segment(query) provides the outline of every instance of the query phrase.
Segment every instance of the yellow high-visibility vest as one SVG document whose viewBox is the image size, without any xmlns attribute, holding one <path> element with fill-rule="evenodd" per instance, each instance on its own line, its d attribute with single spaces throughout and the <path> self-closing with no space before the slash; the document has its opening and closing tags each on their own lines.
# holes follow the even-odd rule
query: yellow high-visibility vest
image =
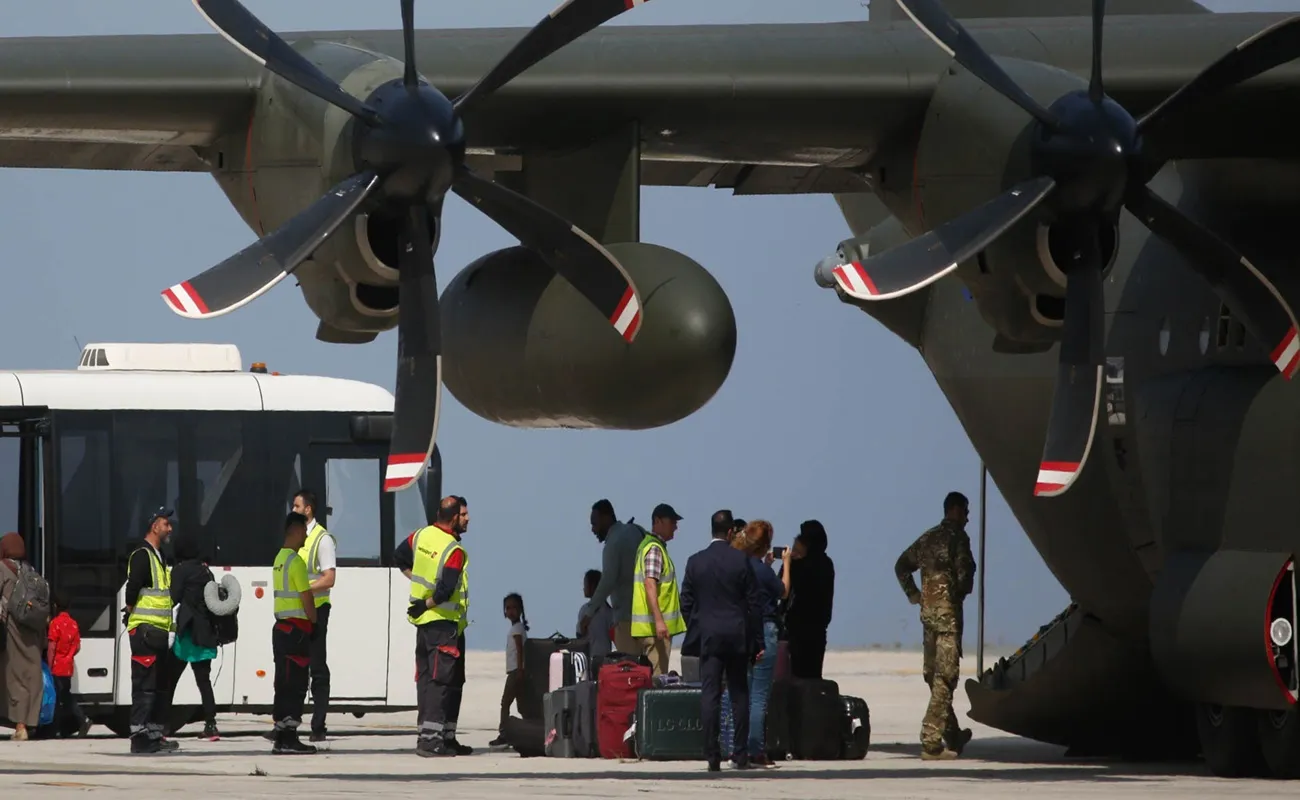
<svg viewBox="0 0 1300 800">
<path fill-rule="evenodd" d="M 303 547 L 298 551 L 298 555 L 305 561 L 309 580 L 314 582 L 323 577 L 323 573 L 320 569 L 319 560 L 319 546 L 324 537 L 329 536 L 335 545 L 335 551 L 337 555 L 337 540 L 321 525 L 317 522 L 309 534 Z M 330 603 L 330 589 L 325 590 L 314 594 L 314 605 L 318 608 Z"/>
<path fill-rule="evenodd" d="M 171 631 L 173 620 L 173 605 L 170 592 L 170 570 L 163 563 L 156 552 L 152 547 L 147 546 L 138 549 L 145 550 L 148 555 L 152 580 L 152 586 L 140 590 L 136 604 L 128 618 L 127 629 L 132 630 L 142 624 L 148 624 L 167 632 Z M 130 561 L 128 561 L 128 583 L 130 579 Z"/>
<path fill-rule="evenodd" d="M 307 575 L 306 562 L 294 550 L 282 547 L 278 553 L 274 562 L 272 574 L 272 584 L 274 588 L 274 615 L 277 620 L 300 619 L 309 619 L 302 603 L 301 593 L 310 590 L 310 582 Z"/>
<path fill-rule="evenodd" d="M 662 541 L 655 536 L 647 534 L 639 546 L 635 563 L 631 625 L 631 635 L 636 638 L 646 638 L 655 636 L 655 619 L 651 611 L 644 582 L 645 578 L 645 557 L 650 548 L 659 548 L 663 557 L 663 570 L 658 582 L 657 593 L 659 609 L 671 636 L 683 633 L 686 629 L 680 606 L 680 595 L 676 581 L 675 566 Z"/>
<path fill-rule="evenodd" d="M 468 554 L 455 537 L 436 526 L 428 526 L 416 532 L 413 538 L 412 546 L 414 561 L 411 573 L 409 598 L 411 603 L 423 602 L 433 595 L 435 587 L 443 566 L 451 554 L 457 550 L 462 551 L 465 560 L 456 589 L 447 601 L 427 609 L 417 617 L 408 616 L 408 621 L 417 626 L 440 620 L 456 622 L 460 632 L 466 628 L 469 603 Z"/>
</svg>

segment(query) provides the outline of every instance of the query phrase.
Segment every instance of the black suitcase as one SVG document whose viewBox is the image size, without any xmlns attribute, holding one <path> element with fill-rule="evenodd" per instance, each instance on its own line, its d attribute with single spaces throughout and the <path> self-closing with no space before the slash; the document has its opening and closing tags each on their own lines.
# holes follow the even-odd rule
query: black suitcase
<svg viewBox="0 0 1300 800">
<path fill-rule="evenodd" d="M 543 721 L 543 699 L 549 690 L 550 657 L 553 653 L 571 647 L 572 641 L 557 633 L 548 638 L 529 638 L 524 641 L 524 653 L 525 682 L 517 702 L 521 716 L 526 720 Z"/>
<path fill-rule="evenodd" d="M 854 697 L 844 696 L 842 698 L 847 719 L 847 725 L 843 747 L 843 758 L 850 760 L 864 759 L 868 752 L 871 732 L 869 707 L 863 699 Z"/>
<path fill-rule="evenodd" d="M 505 742 L 522 757 L 541 757 L 545 755 L 545 724 L 540 720 L 527 720 L 511 716 L 503 727 L 502 734 Z"/>
<path fill-rule="evenodd" d="M 787 703 L 790 737 L 790 751 L 794 758 L 802 760 L 836 760 L 842 758 L 844 741 L 849 725 L 843 701 L 835 681 L 796 678 L 790 681 L 789 698 Z"/>
</svg>

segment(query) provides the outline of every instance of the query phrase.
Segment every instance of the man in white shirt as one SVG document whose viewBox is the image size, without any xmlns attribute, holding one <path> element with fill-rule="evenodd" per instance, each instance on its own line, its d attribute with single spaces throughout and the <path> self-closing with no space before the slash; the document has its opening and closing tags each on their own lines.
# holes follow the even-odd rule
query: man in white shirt
<svg viewBox="0 0 1300 800">
<path fill-rule="evenodd" d="M 606 602 L 602 602 L 590 617 L 585 633 L 589 641 L 588 655 L 593 658 L 608 655 L 612 649 L 610 630 L 614 625 L 613 608 Z M 584 579 L 584 597 L 590 599 L 594 594 L 602 576 L 601 570 L 587 570 Z M 585 602 L 578 613 L 577 634 L 580 638 L 584 636 L 584 619 L 587 619 L 587 605 Z"/>
<path fill-rule="evenodd" d="M 611 502 L 604 498 L 593 505 L 590 518 L 591 530 L 598 540 L 604 544 L 602 574 L 597 587 L 580 615 L 579 635 L 586 635 L 593 617 L 609 599 L 615 625 L 614 645 L 618 652 L 636 655 L 641 653 L 642 647 L 631 634 L 632 593 L 637 551 L 644 536 L 644 530 L 630 521 L 626 523 L 618 522 Z"/>
<path fill-rule="evenodd" d="M 314 515 L 317 499 L 312 491 L 303 489 L 294 496 L 293 511 L 303 515 L 308 519 L 307 540 L 299 555 L 306 561 L 313 594 L 316 599 L 317 620 L 311 636 L 310 690 L 313 709 L 310 740 L 314 742 L 325 741 L 327 732 L 325 723 L 330 701 L 330 673 L 327 661 L 327 647 L 326 643 L 331 606 L 330 591 L 335 584 L 337 561 L 337 548 L 334 536 L 321 526 Z"/>
</svg>

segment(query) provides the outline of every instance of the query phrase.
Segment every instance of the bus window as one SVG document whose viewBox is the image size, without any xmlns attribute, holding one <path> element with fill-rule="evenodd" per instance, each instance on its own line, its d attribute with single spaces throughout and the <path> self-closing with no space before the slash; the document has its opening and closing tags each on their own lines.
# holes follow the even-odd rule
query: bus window
<svg viewBox="0 0 1300 800">
<path fill-rule="evenodd" d="M 376 458 L 355 459 L 329 458 L 326 462 L 326 484 L 324 501 L 328 512 L 325 525 L 335 537 L 337 544 L 337 555 L 340 563 L 346 562 L 350 565 L 379 564 L 381 556 L 380 516 L 381 488 L 380 460 Z"/>
<path fill-rule="evenodd" d="M 118 546 L 112 533 L 110 516 L 111 480 L 109 432 L 106 426 L 98 428 L 90 418 L 74 427 L 59 425 L 56 447 L 59 473 L 57 507 L 59 522 L 55 543 L 58 585 L 70 597 L 70 612 L 80 627 L 84 638 L 112 637 L 116 590 L 121 581 Z"/>
<path fill-rule="evenodd" d="M 184 530 L 185 520 L 184 509 L 180 507 L 180 483 L 179 440 L 175 414 L 118 412 L 114 416 L 114 470 L 117 481 L 113 499 L 114 521 L 117 531 L 129 546 L 138 545 L 146 532 L 146 522 L 159 507 L 164 506 L 174 511 L 173 523 L 176 530 Z"/>
</svg>

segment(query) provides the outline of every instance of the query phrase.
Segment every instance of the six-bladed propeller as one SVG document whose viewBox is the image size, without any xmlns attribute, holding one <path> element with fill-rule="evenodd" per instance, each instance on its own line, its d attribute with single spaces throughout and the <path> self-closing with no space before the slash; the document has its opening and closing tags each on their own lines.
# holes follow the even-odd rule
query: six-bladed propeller
<svg viewBox="0 0 1300 800">
<path fill-rule="evenodd" d="M 1162 138 L 1178 130 L 1180 116 L 1214 95 L 1300 55 L 1300 16 L 1285 20 L 1243 42 L 1137 121 L 1105 93 L 1102 72 L 1102 28 L 1105 0 L 1093 0 L 1092 72 L 1087 91 L 1070 92 L 1045 109 L 1016 84 L 936 0 L 896 0 L 913 21 L 965 69 L 1033 117 L 1032 163 L 1037 174 L 983 205 L 907 243 L 861 261 L 852 261 L 842 243 L 840 257 L 818 265 L 818 281 L 859 300 L 876 301 L 902 296 L 926 287 L 990 245 L 1040 203 L 1054 213 L 1054 232 L 1062 235 L 1067 286 L 1057 381 L 1035 495 L 1062 495 L 1079 475 L 1092 447 L 1100 405 L 1104 353 L 1101 231 L 1115 224 L 1123 207 L 1157 235 L 1168 241 L 1241 317 L 1253 334 L 1270 348 L 1276 368 L 1289 380 L 1300 365 L 1296 314 L 1276 288 L 1232 246 L 1155 195 L 1146 185 L 1161 167 Z"/>
<path fill-rule="evenodd" d="M 274 232 L 220 264 L 163 292 L 164 299 L 178 315 L 204 319 L 233 311 L 261 295 L 298 267 L 340 226 L 367 204 L 398 212 L 403 221 L 398 235 L 400 320 L 394 423 L 384 489 L 393 492 L 416 482 L 433 449 L 437 431 L 441 383 L 441 334 L 433 256 L 438 233 L 429 224 L 440 225 L 443 200 L 449 190 L 461 196 L 541 255 L 607 318 L 617 334 L 632 342 L 642 322 L 641 296 L 621 264 L 586 233 L 520 194 L 473 173 L 466 166 L 462 113 L 565 45 L 646 0 L 566 0 L 535 26 L 482 80 L 453 102 L 418 78 L 414 53 L 414 0 L 402 0 L 405 76 L 379 88 L 366 101 L 353 97 L 271 31 L 236 0 L 193 0 L 195 6 L 223 36 L 278 76 L 357 118 L 356 172 Z"/>
</svg>

